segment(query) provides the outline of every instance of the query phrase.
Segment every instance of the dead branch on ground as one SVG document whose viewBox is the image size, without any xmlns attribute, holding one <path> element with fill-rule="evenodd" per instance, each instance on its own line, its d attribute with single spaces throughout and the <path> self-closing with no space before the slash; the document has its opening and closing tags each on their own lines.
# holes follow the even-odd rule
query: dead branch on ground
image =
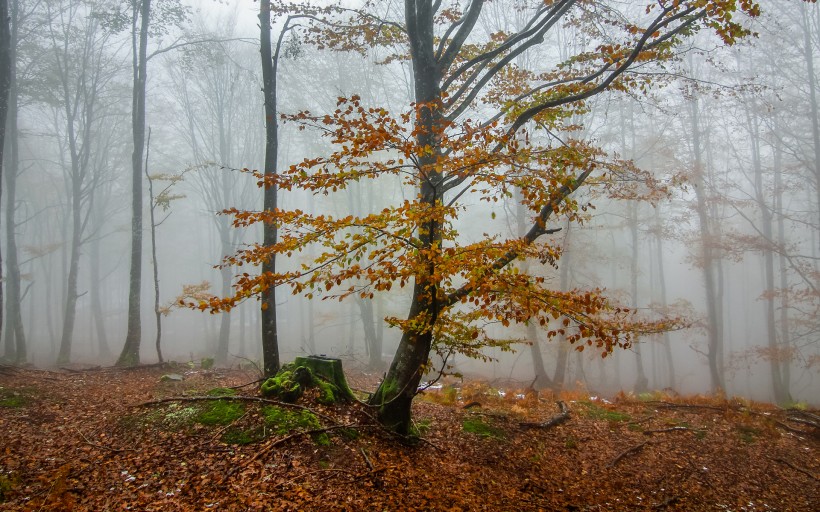
<svg viewBox="0 0 820 512">
<path fill-rule="evenodd" d="M 645 441 L 637 445 L 631 447 L 623 451 L 616 456 L 606 467 L 609 468 L 613 467 L 625 457 L 631 454 L 636 453 L 649 443 L 649 441 Z"/>
<path fill-rule="evenodd" d="M 535 422 L 520 422 L 518 426 L 529 428 L 538 428 L 547 429 L 558 425 L 565 422 L 570 419 L 570 410 L 564 402 L 559 400 L 556 403 L 560 411 L 560 413 L 554 416 L 545 422 L 541 423 Z"/>
</svg>

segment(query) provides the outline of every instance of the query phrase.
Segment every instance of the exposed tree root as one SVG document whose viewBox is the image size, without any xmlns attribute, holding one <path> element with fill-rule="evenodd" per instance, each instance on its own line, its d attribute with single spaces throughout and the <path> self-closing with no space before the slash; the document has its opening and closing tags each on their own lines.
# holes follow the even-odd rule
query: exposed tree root
<svg viewBox="0 0 820 512">
<path fill-rule="evenodd" d="M 546 429 L 551 428 L 565 422 L 570 419 L 570 411 L 566 404 L 562 401 L 557 401 L 556 403 L 560 411 L 560 414 L 554 416 L 545 422 L 541 423 L 535 422 L 520 422 L 518 426 L 529 428 L 539 428 Z"/>
</svg>

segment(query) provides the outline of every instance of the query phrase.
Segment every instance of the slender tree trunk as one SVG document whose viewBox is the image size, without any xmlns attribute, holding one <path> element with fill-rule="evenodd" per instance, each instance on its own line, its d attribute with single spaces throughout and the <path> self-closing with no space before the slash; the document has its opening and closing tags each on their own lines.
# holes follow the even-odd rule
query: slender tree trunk
<svg viewBox="0 0 820 512">
<path fill-rule="evenodd" d="M 716 393 L 725 391 L 722 368 L 719 363 L 718 353 L 722 350 L 722 341 L 719 335 L 719 324 L 721 320 L 718 314 L 718 294 L 714 268 L 715 259 L 713 255 L 712 246 L 713 242 L 706 198 L 706 183 L 703 177 L 704 173 L 701 157 L 702 153 L 698 115 L 699 102 L 696 98 L 690 102 L 691 110 L 692 146 L 693 147 L 695 192 L 697 203 L 697 211 L 700 227 L 700 237 L 702 256 L 702 264 L 705 288 L 708 323 L 708 343 L 707 354 L 712 392 Z"/>
<path fill-rule="evenodd" d="M 67 285 L 66 292 L 62 334 L 57 360 L 57 364 L 64 364 L 70 362 L 73 339 L 73 331 L 76 318 L 76 305 L 78 297 L 78 279 L 81 237 L 81 198 L 80 183 L 78 178 L 74 178 L 72 205 L 72 234 Z"/>
<path fill-rule="evenodd" d="M 18 0 L 12 0 L 11 6 L 9 56 L 9 88 L 7 114 L 7 134 L 8 152 L 4 170 L 6 190 L 6 265 L 7 269 L 6 284 L 6 309 L 4 334 L 6 342 L 6 358 L 19 364 L 24 364 L 27 360 L 27 347 L 21 311 L 21 280 L 18 260 L 16 211 L 16 187 L 19 170 L 19 154 L 18 109 L 19 91 L 17 86 L 16 59 L 16 45 L 19 19 Z"/>
<path fill-rule="evenodd" d="M 765 312 L 767 345 L 769 349 L 769 362 L 774 398 L 777 403 L 782 404 L 790 400 L 787 388 L 784 384 L 781 369 L 781 354 L 777 338 L 775 302 L 775 275 L 773 246 L 774 242 L 772 213 L 770 205 L 766 201 L 765 197 L 767 193 L 765 189 L 760 146 L 759 120 L 754 110 L 757 105 L 753 103 L 747 111 L 747 124 L 750 142 L 752 147 L 752 164 L 754 175 L 755 198 L 761 217 L 760 230 L 763 236 L 764 277 L 766 290 L 765 295 Z"/>
<path fill-rule="evenodd" d="M 552 387 L 557 391 L 563 389 L 565 385 L 569 355 L 569 344 L 567 343 L 565 335 L 561 335 L 556 338 L 558 349 L 555 370 L 552 383 Z M 559 262 L 559 269 L 560 289 L 565 292 L 569 290 L 569 270 L 572 264 L 571 239 L 571 225 L 568 220 L 564 227 L 564 240 L 562 244 L 564 251 Z"/>
<path fill-rule="evenodd" d="M 12 60 L 11 37 L 9 18 L 8 0 L 0 0 L 0 197 L 2 197 L 3 154 L 4 150 L 6 129 L 6 121 L 8 110 L 9 91 L 11 84 L 12 65 L 15 63 Z M 0 332 L 2 332 L 3 322 L 4 299 L 3 294 L 3 287 L 0 285 Z M 0 253 L 0 282 L 3 278 L 2 269 L 2 256 Z"/>
<path fill-rule="evenodd" d="M 163 363 L 164 361 L 161 348 L 162 334 L 162 315 L 160 307 L 160 287 L 157 250 L 156 233 L 158 225 L 155 217 L 156 209 L 155 199 L 153 189 L 153 181 L 149 173 L 148 165 L 150 146 L 151 130 L 149 126 L 146 144 L 145 161 L 145 176 L 148 183 L 149 199 L 150 233 L 152 265 L 153 273 L 154 295 L 154 312 L 156 329 L 155 348 L 157 354 L 158 362 Z"/>
<path fill-rule="evenodd" d="M 818 214 L 820 216 L 820 114 L 818 106 L 817 93 L 817 86 L 814 65 L 814 50 L 811 36 L 812 26 L 808 16 L 808 11 L 811 7 L 807 5 L 800 5 L 803 25 L 804 58 L 806 66 L 807 82 L 809 93 L 809 100 L 811 113 L 812 135 L 812 143 L 814 155 L 815 195 Z M 818 223 L 820 226 L 820 217 Z"/>
<path fill-rule="evenodd" d="M 789 312 L 790 307 L 787 262 L 782 250 L 786 245 L 783 206 L 782 158 L 783 148 L 777 139 L 774 150 L 774 177 L 775 199 L 775 213 L 777 217 L 777 225 L 778 237 L 777 244 L 781 249 L 778 256 L 778 264 L 780 296 L 780 344 L 782 352 L 786 355 L 786 359 L 782 362 L 782 381 L 785 394 L 790 396 L 792 348 L 791 343 Z"/>
<path fill-rule="evenodd" d="M 133 72 L 134 79 L 132 103 L 132 126 L 134 146 L 132 156 L 132 205 L 131 250 L 129 289 L 128 322 L 125 344 L 117 362 L 117 366 L 137 366 L 140 362 L 141 328 L 141 302 L 142 264 L 143 196 L 142 182 L 143 174 L 143 158 L 145 147 L 145 129 L 146 119 L 145 108 L 146 96 L 148 31 L 150 16 L 151 0 L 141 0 L 139 17 L 140 21 L 139 42 L 136 42 L 136 15 L 132 32 Z"/>
<path fill-rule="evenodd" d="M 630 265 L 631 294 L 633 310 L 637 310 L 638 304 L 638 267 L 639 249 L 638 226 L 638 204 L 634 201 L 630 201 L 628 206 L 629 214 L 629 222 L 632 251 L 632 255 Z M 645 392 L 648 388 L 648 380 L 645 373 L 642 355 L 642 343 L 639 341 L 633 344 L 636 364 L 636 380 L 634 386 L 634 390 L 638 393 Z"/>
<path fill-rule="evenodd" d="M 663 236 L 662 229 L 660 211 L 658 211 L 656 216 L 657 222 L 656 254 L 658 267 L 658 277 L 660 292 L 660 306 L 664 314 L 667 314 L 668 300 L 665 275 L 664 264 Z M 667 365 L 667 371 L 668 387 L 674 390 L 676 385 L 676 381 L 674 359 L 672 354 L 670 337 L 668 331 L 664 331 L 663 336 L 663 350 Z"/>
<path fill-rule="evenodd" d="M 95 240 L 90 247 L 90 288 L 89 293 L 90 297 L 91 309 L 97 341 L 97 352 L 100 359 L 109 362 L 112 356 L 108 342 L 101 296 L 102 281 L 100 274 L 101 267 L 100 246 L 100 240 Z"/>
<path fill-rule="evenodd" d="M 271 0 L 260 0 L 260 27 L 261 59 L 266 128 L 266 141 L 264 167 L 265 176 L 277 175 L 278 140 L 276 63 L 278 63 L 278 44 L 276 58 L 272 55 L 271 32 Z M 280 368 L 275 292 L 275 287 L 269 287 L 261 293 L 261 325 L 263 356 L 263 371 L 266 376 L 273 376 Z M 263 204 L 264 210 L 273 211 L 277 208 L 277 186 L 265 187 Z M 278 236 L 277 225 L 265 223 L 263 229 L 263 244 L 270 247 L 276 243 Z M 262 274 L 276 274 L 276 259 L 274 254 L 262 263 Z"/>
</svg>

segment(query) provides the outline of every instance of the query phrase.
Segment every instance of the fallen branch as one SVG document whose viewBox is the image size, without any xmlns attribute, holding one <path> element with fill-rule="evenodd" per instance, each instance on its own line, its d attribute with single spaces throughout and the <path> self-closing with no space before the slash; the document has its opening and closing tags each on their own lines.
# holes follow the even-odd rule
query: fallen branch
<svg viewBox="0 0 820 512">
<path fill-rule="evenodd" d="M 557 401 L 556 403 L 560 411 L 560 414 L 554 416 L 545 422 L 541 423 L 535 422 L 520 422 L 518 426 L 530 428 L 538 428 L 547 429 L 565 422 L 570 419 L 570 410 L 563 401 Z"/>
<path fill-rule="evenodd" d="M 701 404 L 680 404 L 662 401 L 647 401 L 646 404 L 651 404 L 667 408 L 697 409 L 705 409 L 717 411 L 724 412 L 728 409 L 735 409 L 728 405 L 724 407 Z"/>
<path fill-rule="evenodd" d="M 646 445 L 650 442 L 649 441 L 645 441 L 637 445 L 631 447 L 623 451 L 616 456 L 606 467 L 609 468 L 614 467 L 621 460 L 628 455 L 635 453 L 639 451 Z"/>
<path fill-rule="evenodd" d="M 362 455 L 367 465 L 372 472 L 374 468 L 374 467 L 368 456 L 364 449 L 365 448 L 360 448 L 360 452 Z"/>
<path fill-rule="evenodd" d="M 779 462 L 789 467 L 794 470 L 804 474 L 805 475 L 816 481 L 820 481 L 820 478 L 819 478 L 807 470 L 796 466 L 784 459 L 778 458 L 773 458 L 772 460 Z"/>
</svg>

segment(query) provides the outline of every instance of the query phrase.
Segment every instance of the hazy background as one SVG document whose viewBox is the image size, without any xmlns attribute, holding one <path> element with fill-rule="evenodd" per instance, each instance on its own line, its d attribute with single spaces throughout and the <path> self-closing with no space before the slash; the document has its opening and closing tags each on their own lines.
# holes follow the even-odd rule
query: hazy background
<svg viewBox="0 0 820 512">
<path fill-rule="evenodd" d="M 803 2 L 765 0 L 763 17 L 751 23 L 759 35 L 734 49 L 721 48 L 709 37 L 695 37 L 692 51 L 660 78 L 668 84 L 644 96 L 602 95 L 583 118 L 584 136 L 635 162 L 671 187 L 669 195 L 656 203 L 612 200 L 585 191 L 596 208 L 585 226 L 573 225 L 552 236 L 563 239 L 566 250 L 557 270 L 547 265 L 535 271 L 550 278 L 556 288 L 599 287 L 642 310 L 682 315 L 691 320 L 691 328 L 642 340 L 639 352 L 650 389 L 670 388 L 681 393 L 709 392 L 706 346 L 708 322 L 704 284 L 704 244 L 708 245 L 714 272 L 727 394 L 772 401 L 771 360 L 776 358 L 787 373 L 792 400 L 820 404 L 820 327 L 818 323 L 820 242 L 817 169 L 820 164 L 815 66 L 820 45 L 820 10 Z M 72 225 L 72 197 L 81 197 L 83 223 L 72 362 L 112 364 L 125 341 L 130 241 L 131 58 L 130 31 L 112 32 L 89 14 L 112 1 L 19 0 L 19 164 L 17 170 L 14 229 L 21 275 L 21 311 L 30 363 L 53 366 L 62 334 Z M 218 212 L 227 207 L 261 208 L 261 192 L 250 175 L 237 170 L 260 168 L 265 148 L 256 4 L 249 0 L 189 1 L 189 20 L 152 37 L 148 88 L 149 174 L 182 177 L 180 181 L 154 180 L 154 194 L 164 190 L 170 202 L 157 209 L 156 243 L 162 305 L 172 306 L 186 285 L 208 282 L 213 293 L 228 293 L 228 274 L 214 268 L 225 254 L 262 237 L 257 229 L 235 230 Z M 335 110 L 338 95 L 361 94 L 364 103 L 399 110 L 411 100 L 408 63 L 379 64 L 386 55 L 343 54 L 317 50 L 293 38 L 279 69 L 279 107 L 282 112 Z M 282 292 L 278 297 L 281 359 L 312 352 L 345 357 L 349 368 L 367 368 L 362 309 L 356 301 L 309 300 Z M 215 356 L 222 321 L 229 321 L 229 365 L 261 360 L 258 302 L 251 300 L 232 311 L 229 318 L 172 307 L 163 318 L 163 352 L 168 360 L 185 361 Z M 569 353 L 562 383 L 606 394 L 636 387 L 636 352 L 631 349 L 602 360 L 597 352 Z M 375 211 L 413 192 L 390 180 L 358 184 L 334 198 L 280 193 L 280 206 L 340 213 Z M 531 348 L 524 346 L 515 354 L 491 353 L 500 360 L 490 365 L 456 357 L 457 369 L 471 376 L 529 384 L 534 376 Z M 477 205 L 475 211 L 456 225 L 469 238 L 492 232 L 514 235 L 518 230 L 516 204 Z M 142 334 L 142 362 L 155 362 L 152 271 L 146 180 Z M 287 123 L 281 129 L 280 167 L 330 151 L 327 141 Z M 386 362 L 392 355 L 401 333 L 382 325 L 382 316 L 406 316 L 410 292 L 395 288 L 375 299 L 374 312 Z M 585 44 L 566 26 L 531 59 L 533 66 Z M 523 327 L 514 334 L 534 340 L 543 355 L 548 372 L 554 376 L 561 345 Z M 515 13 L 497 1 L 482 21 L 487 32 L 516 25 Z M 774 331 L 780 351 L 769 350 L 768 300 L 774 309 Z M 66 104 L 94 106 L 69 122 Z M 3 260 L 7 261 L 8 210 L 3 210 Z M 83 164 L 83 175 L 72 172 L 72 143 Z M 71 195 L 76 179 L 81 181 L 82 196 Z M 767 256 L 775 273 L 767 276 Z"/>
</svg>

